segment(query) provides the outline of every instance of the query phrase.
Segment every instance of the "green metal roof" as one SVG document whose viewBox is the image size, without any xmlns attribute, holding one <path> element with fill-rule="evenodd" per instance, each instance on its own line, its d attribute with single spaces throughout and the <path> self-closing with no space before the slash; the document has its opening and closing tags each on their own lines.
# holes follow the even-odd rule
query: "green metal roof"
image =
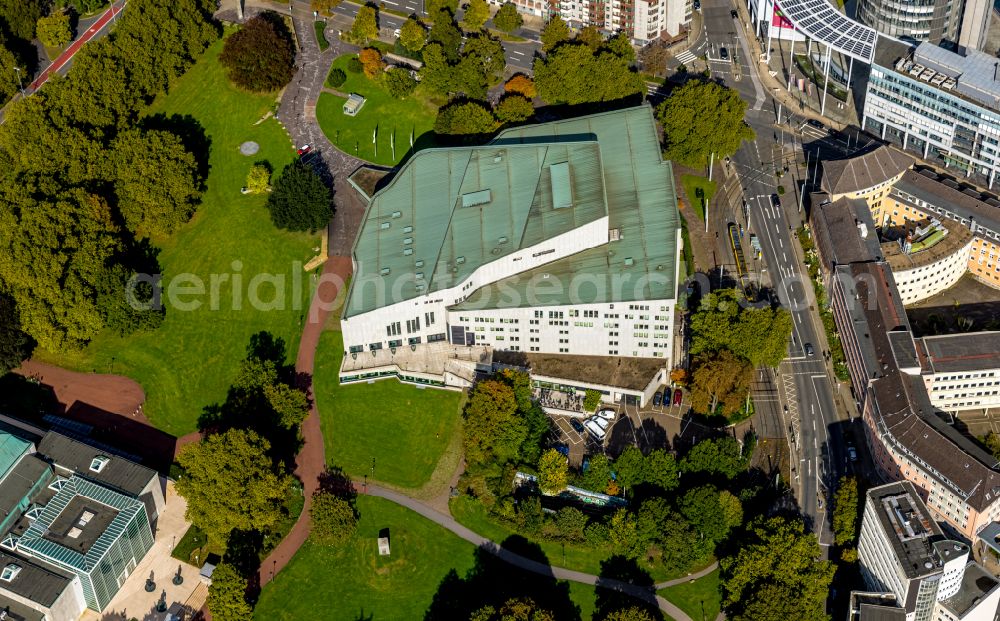
<svg viewBox="0 0 1000 621">
<path fill-rule="evenodd" d="M 456 285 L 479 267 L 518 250 L 572 230 L 608 214 L 611 228 L 620 230 L 621 240 L 551 263 L 536 272 L 605 276 L 626 270 L 632 275 L 653 272 L 668 277 L 669 283 L 629 289 L 624 299 L 673 298 L 678 217 L 670 165 L 662 161 L 651 108 L 641 107 L 505 131 L 485 147 L 421 150 L 371 200 L 354 247 L 355 272 L 344 314 L 346 318 Z M 498 300 L 495 284 L 473 293 L 473 297 L 489 295 Z M 510 279 L 505 285 L 524 289 L 527 279 Z M 547 305 L 561 302 L 542 300 Z"/>
<path fill-rule="evenodd" d="M 575 303 L 601 303 L 674 298 L 676 291 L 677 231 L 680 225 L 671 165 L 663 159 L 651 107 L 641 106 L 633 108 L 539 125 L 514 128 L 501 133 L 491 144 L 500 145 L 525 144 L 537 141 L 572 141 L 596 138 L 600 150 L 612 242 L 606 245 L 586 250 L 519 275 L 478 289 L 454 310 L 491 308 L 501 298 L 507 308 L 512 300 L 519 300 L 521 306 L 560 305 Z M 537 287 L 538 277 L 545 276 L 562 286 Z M 589 283 L 571 287 L 572 282 Z"/>
<path fill-rule="evenodd" d="M 0 431 L 0 480 L 4 479 L 18 461 L 31 447 L 31 443 L 14 435 Z"/>
</svg>

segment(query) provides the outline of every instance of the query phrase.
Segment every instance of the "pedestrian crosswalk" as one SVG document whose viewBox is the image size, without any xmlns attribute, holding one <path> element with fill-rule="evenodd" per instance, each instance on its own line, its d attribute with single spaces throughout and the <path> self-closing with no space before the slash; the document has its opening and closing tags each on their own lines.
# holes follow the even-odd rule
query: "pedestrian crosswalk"
<svg viewBox="0 0 1000 621">
<path fill-rule="evenodd" d="M 696 56 L 688 50 L 685 50 L 676 55 L 676 59 L 683 64 L 687 65 L 691 63 L 696 60 Z"/>
</svg>

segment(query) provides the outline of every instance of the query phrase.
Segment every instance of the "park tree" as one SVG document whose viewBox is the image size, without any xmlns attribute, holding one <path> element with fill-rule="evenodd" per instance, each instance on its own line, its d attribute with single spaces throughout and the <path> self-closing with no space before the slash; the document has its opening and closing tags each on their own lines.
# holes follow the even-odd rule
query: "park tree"
<svg viewBox="0 0 1000 621">
<path fill-rule="evenodd" d="M 638 447 L 630 444 L 624 450 L 614 461 L 614 470 L 617 476 L 617 480 L 627 489 L 632 488 L 645 482 L 647 477 L 647 468 L 646 460 Z"/>
<path fill-rule="evenodd" d="M 200 442 L 188 445 L 181 450 L 177 458 L 186 475 L 177 481 L 177 490 L 187 501 L 186 518 L 206 532 L 213 541 L 225 542 L 232 530 L 250 530 L 263 531 L 273 526 L 283 515 L 283 503 L 292 478 L 276 469 L 269 453 L 271 446 L 268 441 L 252 431 L 232 429 L 223 433 L 210 435 Z"/>
<path fill-rule="evenodd" d="M 675 510 L 666 498 L 655 497 L 642 501 L 636 516 L 641 538 L 658 546 L 664 565 L 683 574 L 695 563 L 711 554 L 712 549 L 704 550 L 705 546 L 694 546 L 699 537 L 685 518 Z"/>
<path fill-rule="evenodd" d="M 353 42 L 360 45 L 366 44 L 371 40 L 377 38 L 379 30 L 377 9 L 371 5 L 363 5 L 358 10 L 349 32 L 350 38 Z"/>
<path fill-rule="evenodd" d="M 311 0 L 311 9 L 319 14 L 327 16 L 332 16 L 334 8 L 340 4 L 341 0 Z"/>
<path fill-rule="evenodd" d="M 436 19 L 439 12 L 443 10 L 448 11 L 451 15 L 455 15 L 458 12 L 459 0 L 426 0 L 425 5 L 425 10 L 426 14 L 432 16 Z"/>
<path fill-rule="evenodd" d="M 560 536 L 566 540 L 575 541 L 581 541 L 584 537 L 584 532 L 588 522 L 587 516 L 579 510 L 573 507 L 563 507 L 556 512 L 555 519 L 556 528 Z"/>
<path fill-rule="evenodd" d="M 576 35 L 574 40 L 589 47 L 591 50 L 595 51 L 604 44 L 604 39 L 599 30 L 594 25 L 588 25 L 581 29 Z"/>
<path fill-rule="evenodd" d="M 317 543 L 330 546 L 341 546 L 353 537 L 357 529 L 358 516 L 348 501 L 330 492 L 321 490 L 314 495 L 310 510 L 311 526 L 310 535 Z"/>
<path fill-rule="evenodd" d="M 43 0 L 0 0 L 0 30 L 0 34 L 7 34 L 18 39 L 29 41 L 34 38 L 37 21 L 41 18 L 48 3 Z"/>
<path fill-rule="evenodd" d="M 743 509 L 742 504 L 739 498 L 729 491 L 724 489 L 719 491 L 719 504 L 722 517 L 727 529 L 730 531 L 742 525 L 743 521 Z"/>
<path fill-rule="evenodd" d="M 253 194 L 266 193 L 270 188 L 270 184 L 271 170 L 267 164 L 259 163 L 252 166 L 248 174 L 246 182 L 246 187 L 249 192 Z"/>
<path fill-rule="evenodd" d="M 589 457 L 588 467 L 583 473 L 581 479 L 581 485 L 590 491 L 604 492 L 611 478 L 611 462 L 605 454 L 599 453 Z"/>
<path fill-rule="evenodd" d="M 513 369 L 503 369 L 497 374 L 496 379 L 505 383 L 512 389 L 516 403 L 519 416 L 524 420 L 527 427 L 527 433 L 519 451 L 520 460 L 525 463 L 537 463 L 541 456 L 542 448 L 552 428 L 550 419 L 536 402 L 532 398 L 532 388 L 530 376 L 526 372 Z"/>
<path fill-rule="evenodd" d="M 518 73 L 511 77 L 504 85 L 504 90 L 508 93 L 519 94 L 528 99 L 533 99 L 536 95 L 536 90 L 534 81 L 528 76 L 522 73 Z"/>
<path fill-rule="evenodd" d="M 653 616 L 646 610 L 636 606 L 620 609 L 622 610 L 613 611 L 604 617 L 603 621 L 655 621 Z"/>
<path fill-rule="evenodd" d="M 222 621 L 253 621 L 253 611 L 246 599 L 247 581 L 232 564 L 223 562 L 214 569 L 209 587 L 207 604 L 213 620 Z"/>
<path fill-rule="evenodd" d="M 441 44 L 437 43 L 429 43 L 423 51 L 424 66 L 420 69 L 421 83 L 425 85 L 432 91 L 440 95 L 447 95 L 452 92 L 454 83 L 453 72 Z"/>
<path fill-rule="evenodd" d="M 309 168 L 298 159 L 284 168 L 276 180 L 267 201 L 267 206 L 270 212 L 272 222 L 276 227 L 293 231 L 309 231 L 313 233 L 328 225 L 333 214 L 332 199 L 330 191 L 313 169 Z"/>
<path fill-rule="evenodd" d="M 665 45 L 658 42 L 654 42 L 643 47 L 640 51 L 638 56 L 644 70 L 647 72 L 657 76 L 665 76 L 667 69 L 667 64 L 671 56 Z"/>
<path fill-rule="evenodd" d="M 450 104 L 440 109 L 434 127 L 435 132 L 440 135 L 473 136 L 480 136 L 491 134 L 496 128 L 496 120 L 492 112 L 481 103 L 473 101 L 460 102 Z"/>
<path fill-rule="evenodd" d="M 747 362 L 738 358 L 726 349 L 715 353 L 698 356 L 693 363 L 694 368 L 689 388 L 692 407 L 695 411 L 709 415 L 714 415 L 720 406 L 723 416 L 736 416 L 745 408 L 745 401 L 749 394 L 753 375 L 753 367 Z"/>
<path fill-rule="evenodd" d="M 466 42 L 463 49 L 463 63 L 467 60 L 473 62 L 489 84 L 496 83 L 500 78 L 506 65 L 504 50 L 499 40 L 486 36 L 471 36 Z"/>
<path fill-rule="evenodd" d="M 848 476 L 841 479 L 834 497 L 833 518 L 832 523 L 836 545 L 843 547 L 853 546 L 856 536 L 856 525 L 858 514 L 858 487 L 856 478 Z"/>
<path fill-rule="evenodd" d="M 267 418 L 261 430 L 268 430 L 277 427 L 288 429 L 297 428 L 308 415 L 310 407 L 306 393 L 290 384 L 287 376 L 274 360 L 262 358 L 256 355 L 250 355 L 242 363 L 230 391 L 230 402 L 240 411 L 243 424 L 255 422 L 252 417 Z"/>
<path fill-rule="evenodd" d="M 25 360 L 29 358 L 34 348 L 34 343 L 30 336 L 21 329 L 20 319 L 15 300 L 0 292 L 0 376 L 19 366 Z"/>
<path fill-rule="evenodd" d="M 392 97 L 402 99 L 410 95 L 416 89 L 417 83 L 415 79 L 410 75 L 410 71 L 401 67 L 393 67 L 386 72 L 384 77 L 386 89 Z"/>
<path fill-rule="evenodd" d="M 640 532 L 637 519 L 633 513 L 623 508 L 614 513 L 609 523 L 609 539 L 616 553 L 629 558 L 637 558 L 646 550 L 646 543 Z"/>
<path fill-rule="evenodd" d="M 273 92 L 287 85 L 291 80 L 294 73 L 294 48 L 289 34 L 281 18 L 271 11 L 252 18 L 245 23 L 241 29 L 227 38 L 219 58 L 224 67 L 231 82 L 239 88 L 252 92 L 261 93 Z"/>
<path fill-rule="evenodd" d="M 469 621 L 556 621 L 556 616 L 550 611 L 541 607 L 529 598 L 513 598 L 508 600 L 498 609 L 491 605 L 485 606 L 473 612 L 469 617 Z"/>
<path fill-rule="evenodd" d="M 464 21 L 467 27 L 472 30 L 479 31 L 490 17 L 490 11 L 489 6 L 486 0 L 470 0 L 465 10 L 464 17 Z"/>
<path fill-rule="evenodd" d="M 55 11 L 49 15 L 38 19 L 36 29 L 37 38 L 47 47 L 59 48 L 68 44 L 73 38 L 69 14 L 65 11 Z"/>
<path fill-rule="evenodd" d="M 403 47 L 411 52 L 417 52 L 423 48 L 427 41 L 427 31 L 421 22 L 412 15 L 401 25 L 399 40 Z"/>
<path fill-rule="evenodd" d="M 0 40 L 0 103 L 7 101 L 18 92 L 20 86 L 24 86 L 24 81 L 27 76 L 25 67 L 21 64 L 12 52 Z"/>
<path fill-rule="evenodd" d="M 497 105 L 494 109 L 494 113 L 500 122 L 506 124 L 521 123 L 531 118 L 534 113 L 534 108 L 531 101 L 523 96 L 514 94 L 505 96 Z"/>
<path fill-rule="evenodd" d="M 735 621 L 779 621 L 792 618 L 803 621 L 824 621 L 829 618 L 826 613 L 826 602 L 835 569 L 831 562 L 821 560 L 821 551 L 815 535 L 805 532 L 801 521 L 777 517 L 766 520 L 760 519 L 751 525 L 748 540 L 742 543 L 733 555 L 720 560 L 723 604 L 727 617 Z"/>
<path fill-rule="evenodd" d="M 477 383 L 470 393 L 463 415 L 464 443 L 466 459 L 472 465 L 484 464 L 492 462 L 502 464 L 516 459 L 521 446 L 528 434 L 527 424 L 518 414 L 518 408 L 513 389 L 508 385 L 498 380 L 487 380 Z"/>
<path fill-rule="evenodd" d="M 730 521 L 733 516 L 724 514 L 720 499 L 720 494 L 718 489 L 710 485 L 706 485 L 690 489 L 680 500 L 679 507 L 682 514 L 697 532 L 700 538 L 699 544 L 704 543 L 708 552 L 712 551 L 716 545 L 723 541 L 731 528 Z M 733 507 L 728 508 L 731 512 Z"/>
<path fill-rule="evenodd" d="M 749 456 L 743 453 L 740 446 L 736 440 L 730 436 L 725 436 L 718 438 L 704 439 L 693 446 L 680 462 L 680 470 L 686 474 L 691 473 L 703 473 L 717 475 L 721 475 L 727 479 L 733 479 L 746 468 Z"/>
<path fill-rule="evenodd" d="M 652 450 L 645 458 L 645 482 L 660 488 L 664 491 L 670 491 L 676 488 L 679 482 L 679 469 L 675 456 L 661 448 Z"/>
<path fill-rule="evenodd" d="M 788 341 L 792 331 L 791 315 L 785 308 L 757 308 L 743 307 L 741 293 L 731 289 L 716 291 L 704 296 L 700 305 L 691 318 L 691 354 L 697 356 L 701 354 L 727 350 L 750 363 L 754 367 L 762 365 L 777 367 L 786 355 Z"/>
<path fill-rule="evenodd" d="M 433 18 L 433 24 L 426 38 L 428 44 L 435 43 L 439 44 L 444 55 L 450 64 L 459 61 L 462 45 L 462 33 L 455 22 L 452 11 L 442 10 L 435 13 L 429 13 Z"/>
<path fill-rule="evenodd" d="M 570 40 L 570 31 L 568 26 L 564 20 L 558 15 L 554 15 L 545 25 L 540 34 L 540 39 L 543 51 L 548 52 L 555 48 L 559 44 Z"/>
<path fill-rule="evenodd" d="M 114 164 L 110 176 L 115 179 L 115 192 L 118 199 L 118 208 L 124 218 L 126 226 L 139 237 L 168 235 L 190 219 L 200 201 L 203 180 L 196 160 L 177 135 L 168 131 L 129 129 L 119 134 L 112 146 Z M 127 165 L 116 165 L 125 161 Z"/>
<path fill-rule="evenodd" d="M 160 326 L 165 316 L 165 308 L 157 306 L 152 284 L 147 281 L 132 280 L 136 273 L 122 264 L 114 264 L 106 267 L 99 276 L 96 284 L 97 294 L 96 303 L 102 314 L 105 326 L 108 330 L 121 336 L 126 336 L 133 333 L 154 330 Z"/>
<path fill-rule="evenodd" d="M 364 48 L 359 52 L 359 56 L 365 76 L 370 79 L 374 79 L 383 73 L 385 66 L 381 53 L 376 48 Z"/>
<path fill-rule="evenodd" d="M 546 494 L 553 495 L 565 489 L 568 481 L 568 467 L 567 458 L 558 451 L 554 449 L 549 449 L 543 453 L 538 464 L 538 480 L 541 491 Z"/>
<path fill-rule="evenodd" d="M 523 20 L 515 5 L 510 2 L 505 2 L 499 9 L 493 18 L 494 25 L 500 30 L 507 33 L 511 33 L 521 27 Z"/>
<path fill-rule="evenodd" d="M 664 131 L 665 145 L 665 157 L 687 166 L 696 167 L 708 166 L 712 153 L 717 160 L 730 156 L 736 152 L 744 140 L 753 140 L 755 133 L 744 121 L 746 105 L 736 91 L 714 82 L 692 80 L 673 90 L 668 98 L 657 108 L 657 114 Z"/>
<path fill-rule="evenodd" d="M 536 58 L 534 63 L 535 83 L 542 99 L 551 104 L 575 104 L 613 101 L 641 94 L 645 88 L 642 77 L 630 67 L 627 59 L 619 56 L 609 48 L 596 51 L 585 45 L 560 45 L 543 58 Z"/>
</svg>

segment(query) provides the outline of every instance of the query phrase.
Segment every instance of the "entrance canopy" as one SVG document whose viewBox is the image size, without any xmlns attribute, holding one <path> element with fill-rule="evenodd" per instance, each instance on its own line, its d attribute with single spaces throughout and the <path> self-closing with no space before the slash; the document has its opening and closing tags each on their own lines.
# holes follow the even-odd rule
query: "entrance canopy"
<svg viewBox="0 0 1000 621">
<path fill-rule="evenodd" d="M 874 49 L 878 33 L 873 29 L 847 17 L 838 11 L 826 0 L 781 0 L 780 7 L 775 1 L 775 10 L 781 12 L 785 18 L 794 24 L 795 28 L 809 37 L 846 55 L 870 64 L 874 57 Z"/>
</svg>

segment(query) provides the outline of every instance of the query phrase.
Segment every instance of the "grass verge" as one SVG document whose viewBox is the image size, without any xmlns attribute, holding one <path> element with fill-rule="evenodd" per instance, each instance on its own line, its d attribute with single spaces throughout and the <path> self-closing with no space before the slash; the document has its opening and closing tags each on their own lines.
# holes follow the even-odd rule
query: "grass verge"
<svg viewBox="0 0 1000 621">
<path fill-rule="evenodd" d="M 716 182 L 700 176 L 687 174 L 681 176 L 681 184 L 688 199 L 688 202 L 697 213 L 704 223 L 705 218 L 705 206 L 710 205 L 717 186 Z"/>
<path fill-rule="evenodd" d="M 308 307 L 309 281 L 301 266 L 313 256 L 312 247 L 319 245 L 315 236 L 277 230 L 271 223 L 263 195 L 240 195 L 248 172 L 254 162 L 267 161 L 277 172 L 295 156 L 286 132 L 273 118 L 260 121 L 274 106 L 274 95 L 251 95 L 232 88 L 218 59 L 223 41 L 217 41 L 192 68 L 172 85 L 170 93 L 157 99 L 148 113 L 174 118 L 178 127 L 196 134 L 199 128 L 207 136 L 209 173 L 202 202 L 192 220 L 169 237 L 151 240 L 158 249 L 165 294 L 173 276 L 192 275 L 204 284 L 203 294 L 182 296 L 194 309 L 182 310 L 165 295 L 166 317 L 159 330 L 122 337 L 106 330 L 80 352 L 36 352 L 40 359 L 76 370 L 125 373 L 143 385 L 147 399 L 143 409 L 157 427 L 178 436 L 195 430 L 198 416 L 205 407 L 224 400 L 252 335 L 263 330 L 286 342 L 289 361 L 295 359 L 302 318 Z M 275 295 L 272 285 L 248 286 L 256 275 L 272 274 L 284 281 L 282 297 Z M 243 141 L 255 141 L 261 148 L 255 156 L 245 157 L 238 150 Z M 215 310 L 208 293 L 212 278 L 227 278 L 218 283 Z M 262 302 L 274 301 L 272 311 L 250 302 L 257 294 Z"/>
<path fill-rule="evenodd" d="M 357 93 L 367 98 L 364 106 L 354 118 L 343 113 L 344 98 L 328 93 L 321 93 L 316 110 L 317 118 L 324 133 L 331 142 L 344 152 L 376 164 L 393 165 L 399 162 L 412 148 L 416 150 L 434 145 L 433 127 L 437 110 L 422 86 L 406 99 L 401 100 L 393 98 L 378 81 L 347 71 L 347 62 L 353 55 L 344 55 L 334 60 L 333 67 L 344 70 L 348 80 L 337 89 L 346 94 Z"/>
<path fill-rule="evenodd" d="M 344 350 L 340 331 L 323 332 L 318 346 L 314 379 L 314 392 L 321 417 L 327 461 L 354 476 L 372 475 L 372 463 L 374 458 L 374 479 L 405 488 L 419 488 L 428 482 L 456 434 L 461 434 L 460 423 L 463 395 L 458 392 L 430 388 L 422 389 L 390 378 L 371 383 L 339 385 L 338 374 Z"/>
</svg>

